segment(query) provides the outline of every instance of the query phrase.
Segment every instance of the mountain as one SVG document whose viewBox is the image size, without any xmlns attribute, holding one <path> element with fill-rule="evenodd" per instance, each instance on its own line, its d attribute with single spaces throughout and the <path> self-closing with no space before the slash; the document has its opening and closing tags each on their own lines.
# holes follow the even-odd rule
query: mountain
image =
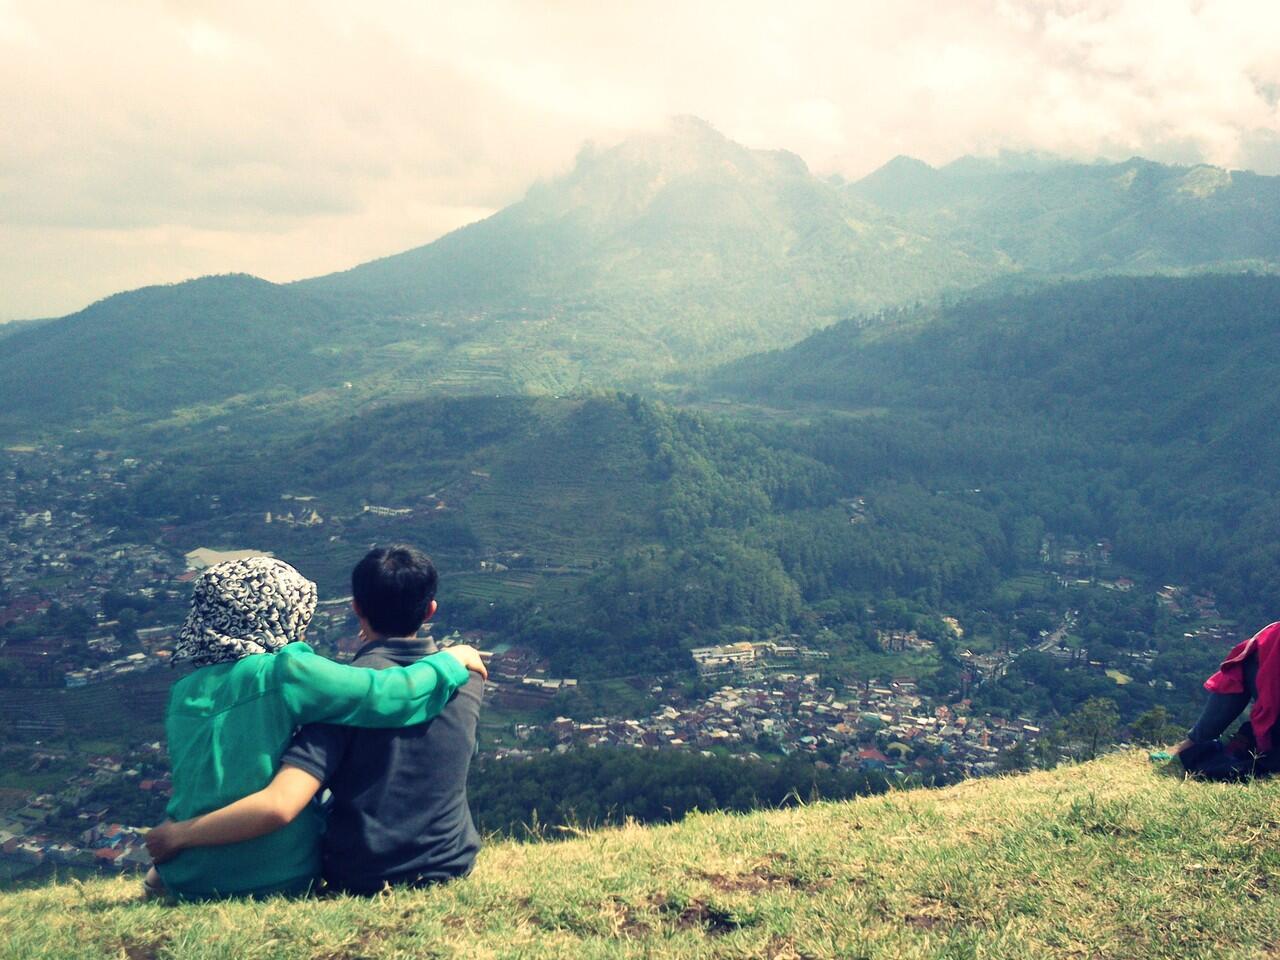
<svg viewBox="0 0 1280 960">
<path fill-rule="evenodd" d="M 114 415 L 124 422 L 170 416 L 186 408 L 256 395 L 302 394 L 333 380 L 341 368 L 331 344 L 342 339 L 345 325 L 331 306 L 294 291 L 247 275 L 227 275 L 115 295 L 73 315 L 19 330 L 0 340 L 0 428 L 21 431 L 53 424 L 83 426 L 104 415 Z"/>
<path fill-rule="evenodd" d="M 901 230 L 886 217 L 813 175 L 793 153 L 747 149 L 694 118 L 678 118 L 665 133 L 634 137 L 610 149 L 585 148 L 567 176 L 534 186 L 523 201 L 424 247 L 299 285 L 310 293 L 373 304 L 388 312 L 420 317 L 431 326 L 466 327 L 466 340 L 540 351 L 540 362 L 648 377 L 787 342 L 843 316 L 972 284 L 992 275 L 991 267 L 958 250 Z"/>
<path fill-rule="evenodd" d="M 153 422 L 196 423 L 229 411 L 268 408 L 294 421 L 328 418 L 373 400 L 444 394 L 561 394 L 600 385 L 649 387 L 753 352 L 783 346 L 840 319 L 999 283 L 1080 273 L 1215 269 L 1280 262 L 1280 178 L 1134 161 L 1086 166 L 1043 157 L 965 158 L 938 170 L 902 157 L 854 185 L 814 177 L 795 154 L 744 148 L 695 118 L 679 118 L 664 132 L 635 136 L 609 148 L 585 147 L 570 173 L 533 186 L 523 200 L 428 245 L 329 276 L 279 286 L 247 276 L 215 277 L 117 295 L 70 316 L 16 329 L 0 338 L 0 434 L 12 438 L 75 427 L 92 432 Z"/>
<path fill-rule="evenodd" d="M 0 339 L 19 332 L 29 330 L 43 323 L 48 322 L 47 318 L 36 319 L 14 320 L 0 323 Z"/>
<path fill-rule="evenodd" d="M 697 814 L 672 826 L 579 830 L 561 842 L 489 841 L 469 878 L 425 889 L 397 889 L 375 898 L 276 898 L 169 909 L 141 903 L 137 879 L 92 879 L 0 894 L 5 956 L 27 960 L 62 958 L 279 956 L 286 957 L 520 956 L 529 958 L 659 956 L 671 958 L 998 957 L 1019 960 L 1059 957 L 1194 958 L 1262 956 L 1280 939 L 1276 854 L 1267 842 L 1280 792 L 1275 782 L 1228 786 L 1198 784 L 1158 772 L 1141 752 L 1130 752 L 1028 775 L 973 781 L 940 790 L 902 790 L 846 802 L 815 802 L 757 814 Z"/>
<path fill-rule="evenodd" d="M 522 201 L 424 247 L 325 277 L 282 286 L 244 276 L 215 278 L 117 295 L 79 313 L 0 339 L 0 427 L 29 431 L 33 423 L 90 424 L 94 417 L 155 419 L 201 404 L 216 408 L 232 397 L 296 400 L 351 381 L 358 396 L 569 391 L 590 383 L 651 382 L 667 374 L 790 342 L 840 317 L 977 283 L 993 271 L 960 251 L 901 230 L 880 213 L 814 176 L 793 153 L 747 149 L 693 118 L 682 118 L 666 132 L 635 137 L 609 149 L 584 148 L 570 174 L 533 186 Z M 308 406 L 308 416 L 334 400 L 322 398 Z"/>
<path fill-rule="evenodd" d="M 1194 269 L 1213 264 L 1275 265 L 1280 258 L 1280 178 L 1207 166 L 1168 166 L 1137 158 L 1120 163 L 1076 163 L 1046 155 L 1006 153 L 993 158 L 963 157 L 939 169 L 902 156 L 845 189 L 850 195 L 897 217 L 904 229 L 956 245 L 980 260 L 996 259 L 1014 269 L 1056 275 L 1114 271 L 1141 272 Z"/>
</svg>

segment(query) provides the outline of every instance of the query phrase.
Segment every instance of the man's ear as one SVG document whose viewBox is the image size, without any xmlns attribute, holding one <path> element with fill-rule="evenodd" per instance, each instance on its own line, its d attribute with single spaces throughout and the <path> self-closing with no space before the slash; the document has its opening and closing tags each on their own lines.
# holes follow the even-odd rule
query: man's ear
<svg viewBox="0 0 1280 960">
<path fill-rule="evenodd" d="M 363 614 L 357 602 L 352 598 L 351 605 L 351 609 L 354 615 L 359 619 L 363 618 Z"/>
<path fill-rule="evenodd" d="M 438 607 L 436 600 L 432 599 L 429 604 L 426 615 L 423 622 L 429 621 L 434 616 L 437 611 Z"/>
</svg>

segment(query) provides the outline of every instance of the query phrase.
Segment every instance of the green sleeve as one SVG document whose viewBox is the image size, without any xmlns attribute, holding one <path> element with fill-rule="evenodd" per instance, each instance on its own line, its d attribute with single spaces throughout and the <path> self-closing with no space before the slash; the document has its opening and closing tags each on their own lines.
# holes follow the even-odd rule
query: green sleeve
<svg viewBox="0 0 1280 960">
<path fill-rule="evenodd" d="M 439 714 L 455 690 L 467 683 L 470 675 L 457 659 L 445 652 L 429 656 L 409 666 L 377 670 L 338 664 L 299 646 L 296 650 L 287 647 L 275 656 L 280 694 L 299 724 L 325 722 L 364 727 L 392 728 L 422 723 Z"/>
</svg>

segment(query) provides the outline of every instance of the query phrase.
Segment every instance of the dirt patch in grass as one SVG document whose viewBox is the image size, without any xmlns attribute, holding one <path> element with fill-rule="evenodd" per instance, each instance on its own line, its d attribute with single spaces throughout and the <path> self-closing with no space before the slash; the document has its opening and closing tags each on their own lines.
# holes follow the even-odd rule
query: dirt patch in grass
<svg viewBox="0 0 1280 960">
<path fill-rule="evenodd" d="M 600 902 L 596 918 L 589 915 L 585 920 L 562 917 L 548 917 L 535 908 L 531 900 L 524 898 L 517 903 L 525 913 L 530 924 L 540 929 L 548 930 L 565 931 L 584 936 L 599 935 L 602 926 L 608 927 L 608 934 L 614 937 L 636 939 L 651 936 L 655 931 L 650 919 L 620 896 L 613 895 Z"/>
<path fill-rule="evenodd" d="M 786 889 L 811 892 L 830 888 L 835 882 L 832 878 L 826 877 L 811 879 L 780 873 L 765 866 L 757 866 L 747 873 L 735 874 L 723 874 L 697 870 L 693 871 L 693 876 L 708 882 L 718 891 L 727 892 L 758 892 L 771 889 Z"/>
<path fill-rule="evenodd" d="M 382 948 L 385 943 L 386 933 L 370 922 L 354 926 L 351 942 L 338 948 L 315 955 L 315 960 L 374 960 L 383 953 Z M 414 911 L 407 909 L 400 913 L 402 919 L 409 920 L 413 915 Z"/>
<path fill-rule="evenodd" d="M 750 870 L 744 873 L 720 873 L 696 869 L 692 871 L 692 875 L 709 883 L 720 892 L 757 892 L 773 889 L 786 889 L 808 892 L 813 892 L 830 888 L 836 881 L 830 877 L 813 878 L 801 876 L 791 867 L 791 858 L 781 853 L 772 853 L 755 863 Z"/>
<path fill-rule="evenodd" d="M 917 930 L 930 931 L 940 927 L 947 927 L 966 922 L 967 918 L 952 904 L 947 901 L 925 895 L 912 897 L 910 902 L 905 905 L 905 912 L 900 916 L 903 923 Z"/>
<path fill-rule="evenodd" d="M 903 918 L 905 923 L 916 929 L 926 930 L 930 930 L 946 922 L 943 918 L 935 916 L 921 915 L 908 915 Z"/>
<path fill-rule="evenodd" d="M 611 915 L 615 936 L 636 939 L 650 936 L 653 931 L 652 927 L 643 917 L 639 916 L 634 908 L 622 898 L 612 897 L 608 902 L 608 910 Z"/>
<path fill-rule="evenodd" d="M 713 936 L 730 933 L 747 925 L 732 912 L 700 898 L 696 898 L 686 901 L 669 901 L 661 894 L 653 899 L 653 905 L 662 913 L 670 917 L 674 922 L 676 927 L 683 930 L 700 929 Z"/>
<path fill-rule="evenodd" d="M 158 960 L 165 943 L 162 939 L 141 941 L 126 941 L 120 946 L 126 960 Z"/>
</svg>

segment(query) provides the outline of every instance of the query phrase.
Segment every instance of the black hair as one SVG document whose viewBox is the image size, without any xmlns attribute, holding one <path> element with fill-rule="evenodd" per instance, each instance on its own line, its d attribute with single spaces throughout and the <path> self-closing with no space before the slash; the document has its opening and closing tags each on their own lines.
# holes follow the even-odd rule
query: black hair
<svg viewBox="0 0 1280 960">
<path fill-rule="evenodd" d="M 425 553 L 404 543 L 373 549 L 354 567 L 351 578 L 353 599 L 364 617 L 378 634 L 390 637 L 411 636 L 419 629 L 427 617 L 431 602 L 436 594 L 438 575 L 434 564 Z"/>
</svg>

